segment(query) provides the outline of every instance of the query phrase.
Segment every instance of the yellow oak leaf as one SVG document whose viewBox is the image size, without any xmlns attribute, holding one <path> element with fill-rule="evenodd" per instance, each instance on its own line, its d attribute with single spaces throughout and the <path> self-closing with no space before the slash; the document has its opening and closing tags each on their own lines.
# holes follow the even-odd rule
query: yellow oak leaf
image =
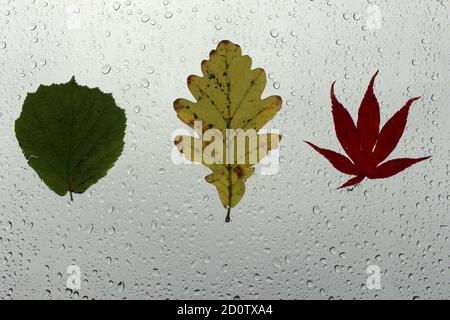
<svg viewBox="0 0 450 320">
<path fill-rule="evenodd" d="M 179 136 L 175 138 L 175 143 L 179 151 L 189 160 L 201 163 L 213 172 L 206 177 L 206 181 L 214 185 L 217 189 L 221 202 L 227 210 L 226 222 L 230 222 L 230 214 L 231 208 L 236 206 L 242 198 L 245 192 L 245 182 L 255 171 L 254 166 L 272 150 L 277 148 L 281 138 L 279 134 L 259 132 L 266 123 L 271 120 L 280 109 L 282 104 L 281 96 L 272 96 L 262 99 L 261 97 L 266 85 L 266 74 L 262 68 L 251 69 L 252 60 L 248 55 L 242 55 L 241 47 L 228 41 L 221 41 L 218 45 L 216 50 L 210 51 L 209 60 L 202 61 L 201 66 L 203 77 L 192 75 L 188 77 L 187 82 L 188 87 L 196 101 L 194 102 L 184 99 L 177 99 L 174 103 L 174 108 L 179 119 L 189 126 L 193 128 L 197 137 L 189 136 Z"/>
</svg>

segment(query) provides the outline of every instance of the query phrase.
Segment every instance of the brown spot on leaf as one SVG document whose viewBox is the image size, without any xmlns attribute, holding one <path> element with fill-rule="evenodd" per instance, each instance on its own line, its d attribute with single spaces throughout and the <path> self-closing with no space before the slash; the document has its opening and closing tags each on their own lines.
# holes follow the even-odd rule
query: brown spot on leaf
<svg viewBox="0 0 450 320">
<path fill-rule="evenodd" d="M 194 76 L 195 75 L 189 75 L 187 79 L 187 83 L 189 87 L 190 86 L 193 80 Z"/>
<path fill-rule="evenodd" d="M 242 178 L 244 174 L 244 171 L 242 167 L 241 166 L 237 166 L 232 170 L 237 174 L 238 178 Z"/>
<path fill-rule="evenodd" d="M 210 58 L 214 57 L 217 53 L 217 50 L 212 50 L 211 52 L 210 50 L 209 56 Z M 203 66 L 203 62 L 202 60 L 202 64 Z"/>
<path fill-rule="evenodd" d="M 173 106 L 175 111 L 177 111 L 183 109 L 184 107 L 181 103 L 181 99 L 178 99 L 174 101 Z"/>
<path fill-rule="evenodd" d="M 175 136 L 174 143 L 176 145 L 177 145 L 183 141 L 183 137 L 181 136 L 177 136 L 176 138 Z"/>
<path fill-rule="evenodd" d="M 279 96 L 275 96 L 275 98 L 277 101 L 277 106 L 281 106 L 282 104 L 282 98 Z"/>
</svg>

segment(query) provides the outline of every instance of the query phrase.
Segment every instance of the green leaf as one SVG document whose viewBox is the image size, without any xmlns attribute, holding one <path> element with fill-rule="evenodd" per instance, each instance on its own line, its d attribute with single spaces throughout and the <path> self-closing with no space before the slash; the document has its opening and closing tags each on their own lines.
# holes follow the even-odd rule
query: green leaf
<svg viewBox="0 0 450 320">
<path fill-rule="evenodd" d="M 92 185 L 107 174 L 121 154 L 124 146 L 124 139 L 126 123 L 125 111 L 117 106 L 111 94 L 105 94 L 97 88 L 92 89 L 85 86 L 79 86 L 73 77 L 67 84 L 55 84 L 48 86 L 41 85 L 35 93 L 29 93 L 25 100 L 20 117 L 15 121 L 15 129 L 16 137 L 29 164 L 49 188 L 59 195 L 64 196 L 69 192 L 72 200 L 72 193 L 83 193 Z"/>
<path fill-rule="evenodd" d="M 174 108 L 180 120 L 201 134 L 211 129 L 219 130 L 226 141 L 228 129 L 253 130 L 257 132 L 280 111 L 282 103 L 281 96 L 270 96 L 262 100 L 261 96 L 266 86 L 266 74 L 262 68 L 251 69 L 252 60 L 249 56 L 243 55 L 239 46 L 228 41 L 222 41 L 218 45 L 216 50 L 210 51 L 209 60 L 202 61 L 201 65 L 203 77 L 193 75 L 189 76 L 187 82 L 190 91 L 196 100 L 195 102 L 184 99 L 177 99 L 174 103 Z M 234 151 L 234 163 L 223 161 L 223 164 L 212 164 L 205 161 L 205 156 L 199 161 L 213 172 L 204 179 L 216 187 L 223 205 L 227 210 L 226 222 L 230 222 L 230 209 L 238 204 L 245 192 L 245 182 L 255 171 L 254 167 L 255 163 L 248 161 L 250 157 L 246 157 L 244 163 L 238 160 Z M 207 142 L 188 136 L 179 136 L 174 139 L 178 149 L 188 160 L 195 161 L 213 141 Z M 274 134 L 258 134 L 256 143 L 252 147 L 246 142 L 245 151 L 246 155 L 257 153 L 257 162 L 267 155 L 269 151 L 277 147 L 281 136 Z M 222 140 L 224 147 L 220 155 L 227 160 L 227 153 L 226 142 Z M 201 121 L 202 127 L 198 128 L 194 125 L 196 121 Z M 199 150 L 195 146 L 199 146 L 203 149 Z M 236 144 L 236 139 L 232 142 Z"/>
</svg>

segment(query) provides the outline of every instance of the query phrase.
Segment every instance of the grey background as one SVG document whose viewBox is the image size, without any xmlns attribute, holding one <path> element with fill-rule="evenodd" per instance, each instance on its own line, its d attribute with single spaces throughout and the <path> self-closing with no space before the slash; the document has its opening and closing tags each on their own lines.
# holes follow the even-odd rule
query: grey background
<svg viewBox="0 0 450 320">
<path fill-rule="evenodd" d="M 450 44 L 449 1 L 371 1 L 309 1 L 303 0 L 267 1 L 192 1 L 84 1 L 0 0 L 0 298 L 144 299 L 169 298 L 313 299 L 449 298 L 450 82 Z M 200 63 L 222 38 L 238 43 L 253 59 L 253 66 L 265 68 L 269 78 L 265 95 L 277 94 L 283 97 L 283 109 L 267 128 L 279 128 L 283 134 L 280 171 L 276 176 L 255 175 L 248 181 L 246 195 L 233 213 L 231 224 L 224 224 L 225 213 L 214 188 L 203 180 L 208 170 L 200 166 L 175 166 L 170 159 L 172 131 L 184 127 L 171 107 L 177 97 L 191 98 L 186 86 L 187 75 L 200 73 Z M 119 105 L 127 111 L 126 149 L 114 168 L 102 180 L 72 202 L 51 192 L 27 164 L 15 139 L 14 125 L 27 92 L 34 92 L 40 84 L 65 83 L 74 75 L 80 83 L 112 92 Z M 384 123 L 410 96 L 423 96 L 411 109 L 407 129 L 393 156 L 433 157 L 388 180 L 366 180 L 354 190 L 334 190 L 349 177 L 334 170 L 324 159 L 303 143 L 306 138 L 324 147 L 340 150 L 333 128 L 328 90 L 335 79 L 337 96 L 355 117 L 369 79 L 378 68 L 380 73 L 375 86 Z M 73 263 L 82 268 L 82 288 L 76 292 L 66 289 L 66 268 Z M 366 29 L 367 7 L 378 4 L 383 18 L 380 31 Z M 382 290 L 368 290 L 366 268 L 375 263 L 382 271 Z M 72 21 L 79 21 L 79 29 L 73 29 Z"/>
</svg>

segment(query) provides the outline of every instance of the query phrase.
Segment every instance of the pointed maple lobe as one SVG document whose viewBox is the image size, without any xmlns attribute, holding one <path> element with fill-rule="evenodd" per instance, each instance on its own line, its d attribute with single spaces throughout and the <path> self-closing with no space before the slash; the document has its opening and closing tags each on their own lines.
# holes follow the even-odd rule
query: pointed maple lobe
<svg viewBox="0 0 450 320">
<path fill-rule="evenodd" d="M 387 178 L 392 176 L 406 169 L 414 164 L 425 160 L 431 157 L 423 157 L 415 159 L 407 158 L 403 158 L 391 160 L 384 163 L 377 167 L 373 173 L 368 176 L 370 179 L 378 179 Z"/>
<path fill-rule="evenodd" d="M 339 102 L 335 96 L 334 89 L 334 84 L 333 82 L 330 93 L 332 104 L 332 111 L 335 128 L 336 135 L 341 145 L 348 156 L 356 163 L 358 162 L 359 141 L 358 132 L 352 118 L 346 108 Z"/>
<path fill-rule="evenodd" d="M 361 182 L 365 179 L 365 176 L 357 176 L 349 180 L 344 184 L 337 189 L 340 189 L 346 188 L 348 187 L 359 184 Z"/>
<path fill-rule="evenodd" d="M 405 130 L 410 107 L 414 101 L 418 100 L 418 97 L 410 99 L 400 110 L 389 119 L 380 131 L 380 107 L 373 90 L 374 84 L 378 70 L 371 79 L 358 111 L 358 119 L 356 127 L 348 111 L 337 99 L 334 92 L 334 82 L 330 91 L 333 118 L 337 137 L 341 145 L 350 159 L 331 150 L 321 148 L 308 141 L 304 141 L 324 157 L 338 170 L 343 173 L 355 176 L 342 185 L 339 189 L 356 185 L 363 181 L 366 177 L 370 179 L 377 179 L 388 178 L 401 172 L 409 167 L 431 157 L 425 157 L 413 159 L 409 158 L 395 159 L 382 163 L 395 149 Z"/>
<path fill-rule="evenodd" d="M 318 152 L 324 156 L 336 169 L 344 173 L 348 174 L 353 175 L 357 174 L 357 170 L 355 166 L 349 159 L 342 155 L 333 151 L 327 149 L 323 149 L 307 141 L 304 141 L 308 144 Z"/>
<path fill-rule="evenodd" d="M 410 108 L 413 102 L 419 99 L 421 97 L 416 97 L 407 101 L 407 103 L 391 118 L 387 122 L 382 129 L 380 133 L 378 138 L 378 142 L 374 151 L 374 158 L 377 163 L 380 163 L 386 159 L 392 152 L 396 147 L 400 139 L 403 134 L 405 129 Z"/>
<path fill-rule="evenodd" d="M 377 140 L 379 134 L 380 118 L 380 110 L 378 102 L 373 92 L 374 82 L 378 74 L 378 70 L 371 80 L 368 88 L 362 101 L 359 111 L 358 116 L 357 129 L 359 133 L 359 137 L 361 148 L 365 155 L 368 155 L 372 152 Z"/>
</svg>

